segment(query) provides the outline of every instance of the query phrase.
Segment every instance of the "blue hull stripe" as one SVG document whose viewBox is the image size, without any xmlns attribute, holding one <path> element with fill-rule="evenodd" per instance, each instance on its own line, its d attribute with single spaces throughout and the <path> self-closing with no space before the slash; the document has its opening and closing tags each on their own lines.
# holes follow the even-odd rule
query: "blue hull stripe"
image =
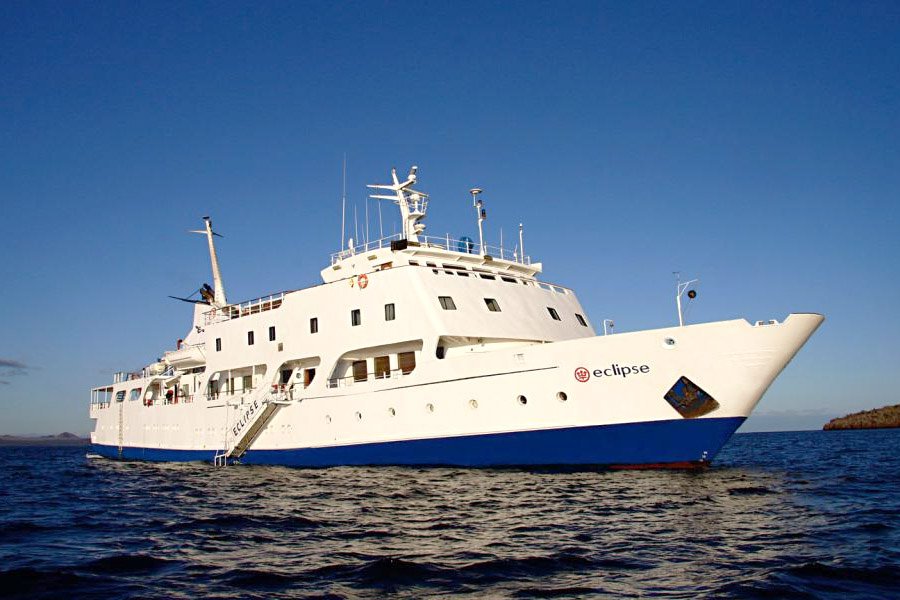
<svg viewBox="0 0 900 600">
<path fill-rule="evenodd" d="M 526 465 L 647 465 L 694 462 L 712 459 L 745 419 L 743 417 L 724 418 L 686 419 L 478 435 L 349 445 L 328 447 L 269 450 L 250 450 L 240 459 L 240 463 L 315 467 L 346 465 L 446 465 L 478 467 Z M 103 456 L 128 460 L 173 461 L 213 461 L 215 450 L 179 450 L 133 447 L 123 447 L 121 456 L 117 446 L 94 445 L 92 450 Z"/>
</svg>

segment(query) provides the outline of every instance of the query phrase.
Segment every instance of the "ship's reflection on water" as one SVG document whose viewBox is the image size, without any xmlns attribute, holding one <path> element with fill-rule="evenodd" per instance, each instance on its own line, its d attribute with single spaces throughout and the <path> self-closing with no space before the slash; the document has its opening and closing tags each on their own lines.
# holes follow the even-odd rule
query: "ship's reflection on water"
<svg viewBox="0 0 900 600">
<path fill-rule="evenodd" d="M 880 597 L 895 584 L 898 532 L 890 522 L 878 531 L 870 529 L 898 510 L 895 492 L 873 485 L 882 477 L 856 468 L 851 480 L 836 478 L 836 465 L 819 461 L 742 465 L 743 461 L 787 456 L 791 447 L 760 449 L 758 436 L 737 436 L 717 467 L 702 472 L 418 469 L 404 468 L 343 468 L 303 471 L 288 468 L 127 463 L 73 457 L 52 467 L 70 481 L 65 499 L 51 489 L 54 475 L 14 483 L 9 494 L 15 523 L 28 519 L 43 528 L 22 553 L 0 552 L 8 568 L 0 574 L 6 583 L 15 572 L 22 595 L 90 595 L 103 588 L 112 596 L 195 597 L 397 596 L 546 597 L 664 595 L 668 597 L 788 595 L 836 596 L 863 590 Z M 35 497 L 57 497 L 57 508 L 47 505 L 20 506 L 14 501 L 27 489 Z M 897 475 L 897 461 L 886 442 L 883 459 Z M 845 478 L 854 458 L 843 451 L 844 470 Z M 64 577 L 65 585 L 28 583 Z"/>
</svg>

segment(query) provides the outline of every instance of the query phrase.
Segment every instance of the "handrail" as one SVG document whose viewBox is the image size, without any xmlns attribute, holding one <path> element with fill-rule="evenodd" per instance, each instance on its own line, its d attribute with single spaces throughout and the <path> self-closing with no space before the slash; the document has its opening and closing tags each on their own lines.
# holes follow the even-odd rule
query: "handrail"
<svg viewBox="0 0 900 600">
<path fill-rule="evenodd" d="M 478 244 L 470 240 L 453 238 L 448 234 L 442 237 L 419 235 L 416 243 L 419 247 L 434 248 L 439 248 L 447 251 L 465 254 L 481 255 L 481 251 Z M 389 247 L 391 242 L 404 239 L 402 235 L 398 233 L 333 253 L 330 255 L 332 265 L 353 255 L 384 248 Z M 527 265 L 531 264 L 531 256 L 520 256 L 518 251 L 496 246 L 484 244 L 484 254 Z M 465 247 L 468 251 L 460 250 Z"/>
<path fill-rule="evenodd" d="M 398 379 L 412 373 L 414 369 L 406 372 L 401 368 L 388 370 L 386 375 L 380 372 L 367 372 L 365 380 L 356 381 L 356 376 L 352 374 L 344 377 L 327 379 L 326 387 L 332 389 L 342 387 L 348 387 L 356 383 L 362 383 L 374 379 L 378 380 L 385 379 Z"/>
<path fill-rule="evenodd" d="M 245 316 L 279 308 L 283 302 L 285 291 L 276 293 L 239 303 L 227 305 L 221 308 L 213 308 L 203 313 L 205 324 L 210 324 L 238 318 Z"/>
</svg>

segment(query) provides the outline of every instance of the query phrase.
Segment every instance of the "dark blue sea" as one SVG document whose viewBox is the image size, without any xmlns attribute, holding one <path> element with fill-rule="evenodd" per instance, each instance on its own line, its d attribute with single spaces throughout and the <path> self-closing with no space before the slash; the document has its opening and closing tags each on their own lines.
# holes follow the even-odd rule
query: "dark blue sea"
<svg viewBox="0 0 900 600">
<path fill-rule="evenodd" d="M 711 469 L 699 472 L 495 470 L 392 468 L 337 468 L 318 470 L 234 466 L 222 469 L 202 464 L 123 463 L 86 457 L 86 448 L 0 448 L 0 596 L 28 598 L 372 598 L 376 597 L 565 598 L 592 597 L 900 598 L 900 430 L 882 431 L 741 434 L 734 437 Z"/>
</svg>

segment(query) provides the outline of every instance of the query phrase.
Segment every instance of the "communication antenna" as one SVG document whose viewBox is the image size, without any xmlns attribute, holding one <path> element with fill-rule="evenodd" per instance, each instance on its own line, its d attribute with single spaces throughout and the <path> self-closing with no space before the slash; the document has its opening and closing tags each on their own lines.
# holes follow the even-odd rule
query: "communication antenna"
<svg viewBox="0 0 900 600">
<path fill-rule="evenodd" d="M 523 237 L 523 225 L 520 221 L 519 226 L 519 252 L 521 259 L 521 261 L 524 265 L 525 259 L 525 255 Z"/>
<path fill-rule="evenodd" d="M 342 193 L 342 235 L 340 248 L 343 249 L 345 241 L 345 224 L 346 202 L 346 153 L 344 153 L 343 158 L 342 180 L 343 184 Z"/>
<path fill-rule="evenodd" d="M 473 188 L 469 190 L 473 200 L 473 206 L 476 212 L 479 234 L 479 247 L 481 256 L 485 256 L 486 254 L 484 245 L 483 228 L 483 222 L 486 218 L 486 211 L 484 208 L 483 201 L 477 197 L 484 191 L 479 188 Z"/>
<path fill-rule="evenodd" d="M 223 307 L 227 305 L 226 295 L 219 265 L 214 241 L 213 237 L 224 237 L 212 230 L 211 220 L 209 216 L 204 216 L 205 230 L 191 230 L 191 233 L 206 235 L 208 243 L 212 270 L 214 283 L 214 302 L 216 306 Z"/>
<path fill-rule="evenodd" d="M 676 279 L 676 304 L 679 322 L 679 326 L 683 326 L 684 324 L 682 304 L 682 296 L 687 293 L 688 298 L 692 300 L 697 297 L 697 292 L 693 289 L 687 289 L 693 284 L 699 281 L 699 279 L 693 279 L 686 282 L 681 282 L 680 277 L 680 272 L 677 271 L 672 273 L 674 274 Z"/>
</svg>

